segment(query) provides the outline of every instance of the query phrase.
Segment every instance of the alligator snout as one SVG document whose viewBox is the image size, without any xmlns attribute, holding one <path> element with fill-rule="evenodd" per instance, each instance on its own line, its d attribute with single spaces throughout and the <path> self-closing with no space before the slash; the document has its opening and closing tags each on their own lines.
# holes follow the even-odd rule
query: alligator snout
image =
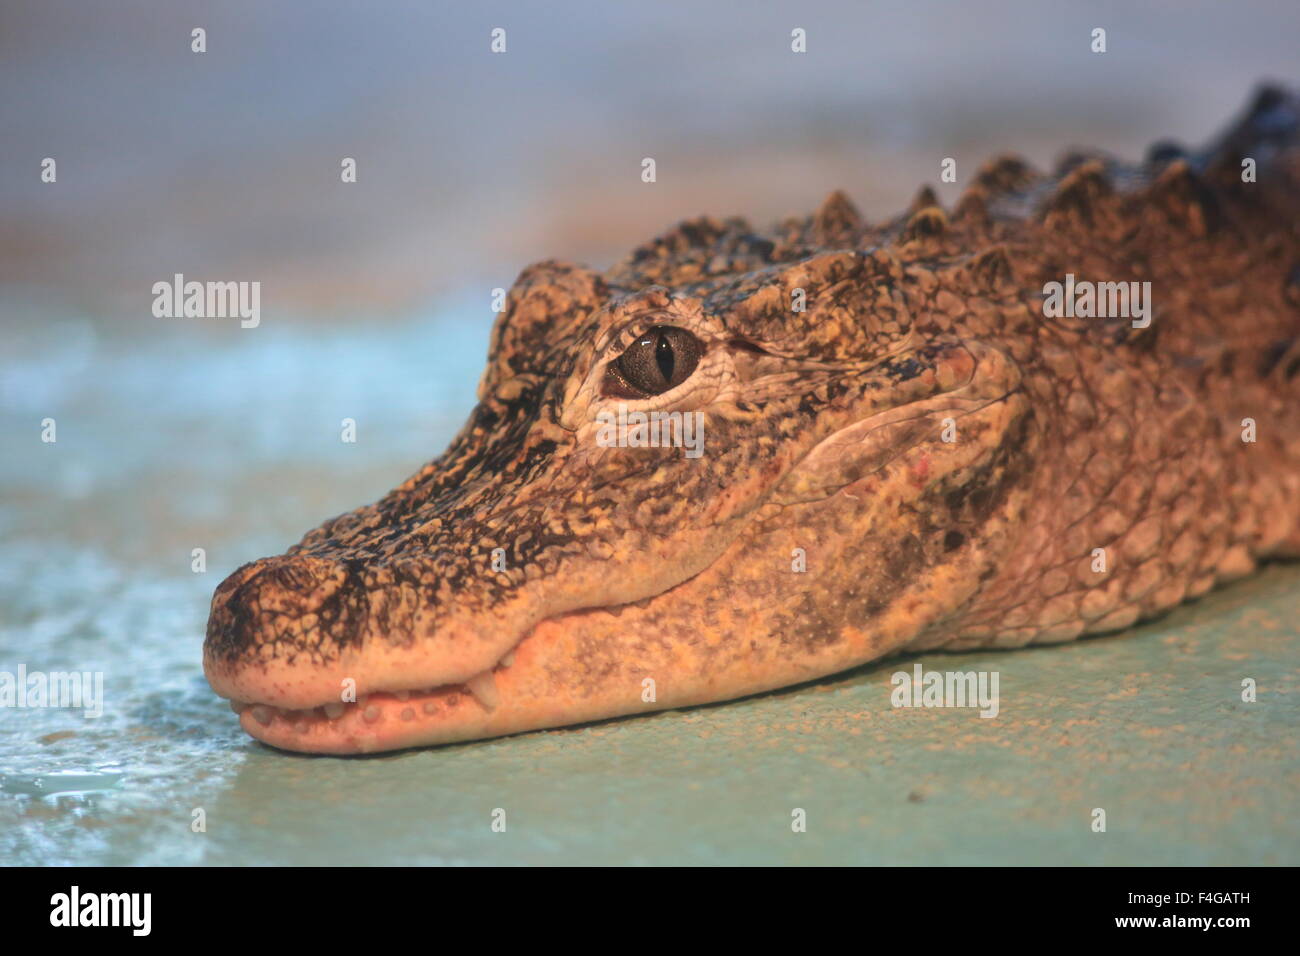
<svg viewBox="0 0 1300 956">
<path fill-rule="evenodd" d="M 348 642 L 360 642 L 367 608 L 367 590 L 349 562 L 299 553 L 266 558 L 244 565 L 224 580 L 213 595 L 204 648 L 204 669 L 217 692 L 236 700 L 316 698 L 324 694 L 337 695 L 336 665 L 346 656 Z M 282 672 L 297 676 L 286 683 L 275 676 Z"/>
<path fill-rule="evenodd" d="M 319 640 L 313 640 L 313 632 L 319 631 L 322 617 L 334 617 L 347 612 L 347 602 L 339 599 L 351 572 L 344 563 L 305 555 L 283 555 L 259 560 L 245 565 L 229 576 L 214 592 L 207 634 L 207 649 L 222 657 L 258 655 L 260 645 L 291 643 L 302 651 L 308 651 Z M 294 647 L 280 647 L 280 651 L 292 651 Z"/>
</svg>

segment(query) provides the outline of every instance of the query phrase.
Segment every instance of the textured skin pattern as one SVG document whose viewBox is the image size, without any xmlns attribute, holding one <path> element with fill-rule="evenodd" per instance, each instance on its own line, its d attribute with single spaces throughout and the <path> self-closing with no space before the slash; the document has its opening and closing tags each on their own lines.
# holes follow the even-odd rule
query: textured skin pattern
<svg viewBox="0 0 1300 956">
<path fill-rule="evenodd" d="M 217 588 L 208 627 L 204 665 L 215 689 L 239 703 L 249 732 L 282 748 L 344 752 L 459 740 L 738 696 L 814 678 L 901 650 L 1052 643 L 1126 627 L 1253 569 L 1262 558 L 1300 553 L 1300 147 L 1300 107 L 1290 94 L 1266 88 L 1221 140 L 1197 155 L 1158 146 L 1141 166 L 1075 153 L 1047 176 L 1010 157 L 986 163 L 949 215 L 926 188 L 900 218 L 868 226 L 839 192 L 812 215 L 758 234 L 744 220 L 690 220 L 645 245 L 604 275 L 555 261 L 533 265 L 518 278 L 495 328 L 476 410 L 448 450 L 379 502 L 328 521 L 284 555 L 247 564 Z M 682 385 L 645 400 L 614 399 L 604 392 L 604 367 L 654 325 L 684 327 L 706 344 L 698 368 Z M 1155 317 L 1141 330 L 1125 318 L 1045 318 L 1042 289 L 1069 273 L 1091 281 L 1150 281 Z M 630 408 L 704 412 L 706 449 L 599 447 L 594 437 L 596 415 L 624 401 Z M 333 704 L 352 680 L 361 702 Z M 1256 182 L 1241 181 L 1245 157 L 1256 161 Z M 1242 441 L 1244 418 L 1253 420 L 1257 441 Z M 487 674 L 497 690 L 466 693 Z"/>
</svg>

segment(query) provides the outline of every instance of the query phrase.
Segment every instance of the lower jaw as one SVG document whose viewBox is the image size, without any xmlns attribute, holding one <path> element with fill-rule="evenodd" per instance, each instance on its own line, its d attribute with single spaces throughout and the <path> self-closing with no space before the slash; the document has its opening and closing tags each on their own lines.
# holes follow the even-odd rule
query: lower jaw
<svg viewBox="0 0 1300 956">
<path fill-rule="evenodd" d="M 509 670 L 515 655 L 513 651 L 499 665 L 461 684 L 449 684 L 422 690 L 383 691 L 362 695 L 355 701 L 340 701 L 304 709 L 277 708 L 266 704 L 231 701 L 231 709 L 240 715 L 241 728 L 260 741 L 280 749 L 300 752 L 338 754 L 369 753 L 512 733 L 513 707 L 503 706 L 504 693 L 509 693 Z"/>
<path fill-rule="evenodd" d="M 336 754 L 362 754 L 500 735 L 512 732 L 509 726 L 494 730 L 493 714 L 466 694 L 451 687 L 407 696 L 375 694 L 354 704 L 345 704 L 343 714 L 330 718 L 319 709 L 311 711 L 280 711 L 269 713 L 259 705 L 250 706 L 241 713 L 240 722 L 243 729 L 259 741 L 280 749 L 309 753 Z"/>
<path fill-rule="evenodd" d="M 295 709 L 231 700 L 232 710 L 239 714 L 241 727 L 252 737 L 272 747 L 293 752 L 342 755 L 366 754 L 490 738 L 662 709 L 700 700 L 643 701 L 640 682 L 620 681 L 595 686 L 585 682 L 568 683 L 554 678 L 556 640 L 563 632 L 563 627 L 547 620 L 526 637 L 493 668 L 463 683 L 443 685 L 423 690 L 374 691 L 359 696 L 356 702 L 334 702 L 323 706 Z"/>
<path fill-rule="evenodd" d="M 661 623 L 655 625 L 667 639 L 643 641 L 637 616 L 651 612 L 633 607 L 624 610 L 620 628 L 613 629 L 605 611 L 542 620 L 498 665 L 465 683 L 443 685 L 423 690 L 377 690 L 375 683 L 354 702 L 294 709 L 240 702 L 232 704 L 245 731 L 258 740 L 282 750 L 323 754 L 362 754 L 468 741 L 725 700 L 797 684 L 861 664 L 903 644 L 887 635 L 896 630 L 910 630 L 911 620 L 894 621 L 878 635 L 855 630 L 801 658 L 782 654 L 774 643 L 750 651 L 750 642 L 729 641 L 724 633 L 710 635 L 697 628 L 665 632 Z M 706 667 L 702 647 L 734 644 L 738 651 L 717 667 Z M 304 703 L 322 700 L 319 693 L 308 695 L 307 684 L 281 675 Z M 645 695 L 646 678 L 654 678 L 655 694 Z M 280 700 L 295 698 L 282 692 Z"/>
</svg>

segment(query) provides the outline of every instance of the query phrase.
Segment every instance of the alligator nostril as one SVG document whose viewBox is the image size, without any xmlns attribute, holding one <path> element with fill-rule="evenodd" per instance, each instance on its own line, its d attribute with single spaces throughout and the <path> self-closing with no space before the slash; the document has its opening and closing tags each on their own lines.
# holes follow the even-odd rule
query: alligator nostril
<svg viewBox="0 0 1300 956">
<path fill-rule="evenodd" d="M 214 592 L 212 606 L 214 611 L 220 608 L 224 608 L 238 592 L 241 586 L 261 573 L 265 566 L 266 561 L 254 561 L 243 565 L 224 579 Z"/>
<path fill-rule="evenodd" d="M 219 585 L 213 597 L 206 642 L 208 651 L 228 659 L 248 651 L 256 645 L 296 630 L 293 625 L 316 613 L 342 587 L 347 575 L 346 565 L 304 554 L 267 558 L 244 565 Z"/>
<path fill-rule="evenodd" d="M 295 558 L 270 560 L 265 562 L 264 575 L 279 588 L 309 593 L 313 592 L 324 581 L 328 581 L 338 569 L 335 565 L 316 559 Z"/>
<path fill-rule="evenodd" d="M 346 568 L 339 563 L 309 556 L 280 556 L 255 562 L 251 572 L 240 572 L 236 587 L 240 600 L 260 612 L 290 615 L 303 615 L 314 612 L 337 591 L 346 577 Z"/>
</svg>

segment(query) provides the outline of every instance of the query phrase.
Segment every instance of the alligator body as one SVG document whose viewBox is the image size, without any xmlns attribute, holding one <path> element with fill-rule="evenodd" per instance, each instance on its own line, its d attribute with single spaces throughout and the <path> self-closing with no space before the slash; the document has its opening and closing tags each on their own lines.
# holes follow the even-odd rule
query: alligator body
<svg viewBox="0 0 1300 956">
<path fill-rule="evenodd" d="M 205 645 L 205 673 L 254 737 L 285 750 L 344 753 L 438 744 L 733 698 L 815 679 L 898 652 L 1050 644 L 1125 628 L 1252 570 L 1263 558 L 1300 554 L 1300 103 L 1290 92 L 1265 87 L 1224 135 L 1201 152 L 1159 145 L 1138 165 L 1076 152 L 1049 175 L 1006 157 L 982 166 L 950 213 L 925 188 L 903 216 L 871 226 L 836 192 L 815 213 L 760 234 L 740 219 L 686 221 L 603 273 L 548 260 L 522 272 L 494 328 L 477 408 L 446 452 L 378 502 L 325 522 L 286 553 L 242 566 L 215 591 Z M 660 442 L 609 423 L 664 412 Z M 684 414 L 702 424 L 696 449 L 670 441 Z M 1127 314 L 1113 284 L 1133 282 Z"/>
</svg>

